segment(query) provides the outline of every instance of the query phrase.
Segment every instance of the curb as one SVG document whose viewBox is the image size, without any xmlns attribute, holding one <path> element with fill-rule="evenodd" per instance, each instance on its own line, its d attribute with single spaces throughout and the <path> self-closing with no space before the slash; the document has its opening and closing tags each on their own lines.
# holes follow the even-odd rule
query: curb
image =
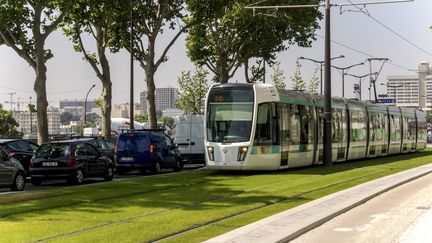
<svg viewBox="0 0 432 243">
<path fill-rule="evenodd" d="M 288 210 L 268 217 L 253 223 L 234 230 L 206 241 L 207 243 L 224 242 L 286 242 L 292 240 L 337 216 L 346 212 L 351 209 L 360 205 L 371 199 L 396 187 L 432 173 L 432 164 L 429 164 L 415 168 L 365 183 L 337 192 Z"/>
</svg>

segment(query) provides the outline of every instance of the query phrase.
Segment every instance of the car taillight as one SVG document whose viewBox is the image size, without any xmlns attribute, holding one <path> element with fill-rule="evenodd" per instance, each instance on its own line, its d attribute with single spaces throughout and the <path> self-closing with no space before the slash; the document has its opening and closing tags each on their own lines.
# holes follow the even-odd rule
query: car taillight
<svg viewBox="0 0 432 243">
<path fill-rule="evenodd" d="M 154 144 L 150 144 L 149 151 L 150 149 L 150 156 L 153 157 L 154 155 Z"/>
<path fill-rule="evenodd" d="M 76 162 L 76 158 L 74 157 L 69 157 L 67 160 L 67 166 L 69 167 L 73 167 L 74 166 Z"/>
<path fill-rule="evenodd" d="M 114 157 L 118 156 L 117 155 L 118 149 L 118 145 L 115 145 L 114 148 Z"/>
</svg>

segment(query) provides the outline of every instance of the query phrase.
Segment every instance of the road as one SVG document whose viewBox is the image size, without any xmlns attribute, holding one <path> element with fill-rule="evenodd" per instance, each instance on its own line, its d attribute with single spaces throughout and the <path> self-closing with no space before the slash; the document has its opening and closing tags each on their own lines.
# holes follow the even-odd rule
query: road
<svg viewBox="0 0 432 243">
<path fill-rule="evenodd" d="M 334 243 L 343 242 L 426 242 L 432 242 L 430 235 L 430 228 L 432 224 L 432 174 L 423 177 L 398 187 L 378 196 L 359 206 L 339 216 L 338 216 L 292 241 L 296 243 L 311 242 L 330 242 Z"/>
<path fill-rule="evenodd" d="M 33 191 L 51 189 L 49 188 L 69 187 L 70 185 L 64 180 L 50 180 L 44 181 L 40 186 L 36 186 L 32 185 L 29 178 L 27 178 L 27 182 L 24 191 Z M 128 178 L 132 178 L 141 176 L 152 175 L 150 172 L 146 174 L 142 174 L 138 171 L 132 171 L 123 175 L 115 175 L 114 180 L 123 180 Z M 182 170 L 183 171 L 187 171 L 197 169 L 203 167 L 203 164 L 186 164 Z M 94 177 L 96 178 L 86 178 L 82 184 L 90 184 L 94 183 L 103 182 L 103 178 Z M 0 195 L 4 193 L 10 193 L 10 188 L 0 188 Z M 173 171 L 170 169 L 163 169 L 161 173 L 170 173 Z"/>
</svg>

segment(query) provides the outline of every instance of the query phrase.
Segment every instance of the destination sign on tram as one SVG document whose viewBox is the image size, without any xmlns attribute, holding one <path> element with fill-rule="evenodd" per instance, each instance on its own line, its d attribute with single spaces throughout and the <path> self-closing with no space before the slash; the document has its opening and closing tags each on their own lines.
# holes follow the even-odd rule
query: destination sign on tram
<svg viewBox="0 0 432 243">
<path fill-rule="evenodd" d="M 377 99 L 376 103 L 386 104 L 387 103 L 396 103 L 396 99 L 392 98 L 387 98 L 383 99 Z"/>
</svg>

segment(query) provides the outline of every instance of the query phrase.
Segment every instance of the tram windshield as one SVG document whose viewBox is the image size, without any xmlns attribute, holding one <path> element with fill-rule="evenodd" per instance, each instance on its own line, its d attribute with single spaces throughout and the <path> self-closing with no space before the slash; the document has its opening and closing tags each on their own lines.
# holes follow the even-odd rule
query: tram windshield
<svg viewBox="0 0 432 243">
<path fill-rule="evenodd" d="M 234 89 L 215 89 L 210 92 L 208 100 L 207 111 L 207 140 L 213 142 L 221 142 L 228 143 L 249 141 L 251 132 L 253 112 L 253 90 L 251 89 L 242 90 Z"/>
</svg>

